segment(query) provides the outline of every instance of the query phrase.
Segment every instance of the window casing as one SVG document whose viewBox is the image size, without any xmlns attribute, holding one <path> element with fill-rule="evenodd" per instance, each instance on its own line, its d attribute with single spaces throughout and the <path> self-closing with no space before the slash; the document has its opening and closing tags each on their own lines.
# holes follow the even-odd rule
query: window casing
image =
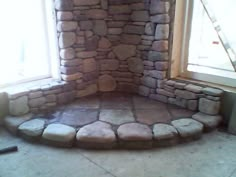
<svg viewBox="0 0 236 177">
<path fill-rule="evenodd" d="M 236 87 L 236 73 L 233 68 L 228 57 L 216 35 L 213 26 L 209 26 L 212 24 L 206 22 L 206 14 L 202 14 L 204 18 L 199 17 L 198 12 L 194 11 L 194 4 L 196 7 L 197 1 L 200 3 L 200 0 L 193 1 L 189 0 L 182 0 L 184 1 L 177 0 L 176 11 L 175 23 L 174 30 L 174 42 L 172 58 L 172 62 L 173 64 L 172 69 L 175 73 L 171 75 L 173 77 L 180 76 L 190 78 L 229 86 Z M 222 57 L 224 57 L 224 66 L 222 63 Z M 204 57 L 208 56 L 208 59 L 204 61 Z M 181 66 L 177 72 L 175 68 Z M 204 29 L 204 31 L 200 33 L 199 30 Z M 219 58 L 211 58 L 213 56 Z M 181 25 L 180 20 L 183 20 Z M 182 47 L 179 49 L 178 49 L 180 45 Z M 199 8 L 196 8 L 199 12 Z M 196 34 L 200 36 L 196 37 Z M 207 35 L 211 33 L 211 36 Z M 208 46 L 209 48 L 205 47 Z"/>
<path fill-rule="evenodd" d="M 0 18 L 2 25 L 6 27 L 0 29 L 0 48 L 4 50 L 0 50 L 0 87 L 26 82 L 53 77 L 57 78 L 59 77 L 58 66 L 59 61 L 58 60 L 56 33 L 55 23 L 53 11 L 53 1 L 39 0 L 23 0 L 21 1 L 4 1 L 6 7 L 11 7 L 11 11 L 7 8 L 6 9 L 2 8 L 0 12 Z"/>
</svg>

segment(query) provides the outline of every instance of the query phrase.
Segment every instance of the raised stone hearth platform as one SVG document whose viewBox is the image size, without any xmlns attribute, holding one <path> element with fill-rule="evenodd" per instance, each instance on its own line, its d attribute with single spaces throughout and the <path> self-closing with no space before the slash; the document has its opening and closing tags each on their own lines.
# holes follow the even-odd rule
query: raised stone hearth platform
<svg viewBox="0 0 236 177">
<path fill-rule="evenodd" d="M 58 146 L 67 147 L 77 146 L 81 148 L 100 149 L 122 148 L 135 149 L 143 149 L 155 147 L 167 146 L 192 140 L 199 139 L 203 132 L 215 130 L 223 118 L 219 115 L 207 115 L 204 113 L 196 112 L 146 98 L 141 96 L 115 92 L 117 93 L 105 93 L 81 98 L 69 104 L 58 107 L 49 113 L 35 115 L 29 114 L 19 117 L 9 116 L 5 118 L 5 127 L 12 133 L 20 136 L 27 140 Z"/>
</svg>

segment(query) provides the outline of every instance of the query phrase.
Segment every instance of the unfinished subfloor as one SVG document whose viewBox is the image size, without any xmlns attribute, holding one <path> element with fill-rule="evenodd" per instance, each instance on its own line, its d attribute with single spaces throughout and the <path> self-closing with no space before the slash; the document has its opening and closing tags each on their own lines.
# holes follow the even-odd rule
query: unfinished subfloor
<svg viewBox="0 0 236 177">
<path fill-rule="evenodd" d="M 27 176 L 34 177 L 50 177 L 54 176 L 59 177 L 141 177 L 236 177 L 236 136 L 231 135 L 219 132 L 212 132 L 205 135 L 201 140 L 166 148 L 160 148 L 149 150 L 132 151 L 126 150 L 106 150 L 102 151 L 88 150 L 84 150 L 76 148 L 69 149 L 52 147 L 26 142 L 20 138 L 14 137 L 0 127 L 0 148 L 14 145 L 18 145 L 19 151 L 15 153 L 0 155 L 0 177 L 23 177 Z"/>
</svg>

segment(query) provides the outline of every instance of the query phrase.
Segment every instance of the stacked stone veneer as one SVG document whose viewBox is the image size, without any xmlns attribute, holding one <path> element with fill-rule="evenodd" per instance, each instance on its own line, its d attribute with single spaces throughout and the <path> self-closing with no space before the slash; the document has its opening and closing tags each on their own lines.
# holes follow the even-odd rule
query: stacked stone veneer
<svg viewBox="0 0 236 177">
<path fill-rule="evenodd" d="M 55 82 L 45 85 L 41 85 L 31 88 L 25 88 L 21 90 L 16 89 L 13 93 L 8 92 L 10 100 L 10 114 L 15 115 L 20 115 L 29 112 L 38 112 L 49 109 L 61 104 L 67 103 L 77 98 L 97 93 L 99 91 L 103 92 L 110 91 L 122 91 L 136 93 L 140 92 L 139 86 L 147 84 L 151 86 L 153 78 L 157 82 L 165 78 L 168 70 L 169 46 L 170 21 L 172 2 L 161 0 L 63 0 L 55 0 L 56 24 L 58 36 L 58 42 L 60 58 L 60 62 L 61 82 Z M 155 93 L 156 84 L 150 89 L 150 93 Z"/>
<path fill-rule="evenodd" d="M 148 96 L 152 99 L 158 100 L 162 102 L 176 105 L 194 111 L 199 111 L 206 114 L 211 115 L 215 115 L 219 114 L 220 110 L 221 103 L 221 99 L 223 92 L 223 91 L 219 89 L 201 86 L 196 85 L 172 80 L 164 80 L 160 82 L 157 82 L 157 87 L 155 91 L 155 93 L 150 93 L 153 88 L 149 85 L 145 84 L 147 86 L 140 86 L 140 94 L 145 95 L 143 96 Z"/>
<path fill-rule="evenodd" d="M 62 79 L 66 81 L 76 81 L 77 97 L 85 96 L 98 91 L 112 91 L 116 90 L 121 91 L 138 92 L 138 88 L 141 83 L 149 82 L 149 75 L 156 80 L 165 78 L 168 67 L 168 52 L 170 24 L 170 7 L 171 5 L 169 1 L 155 0 L 147 1 L 149 0 L 55 0 L 55 6 L 57 17 L 57 26 L 59 41 Z"/>
<path fill-rule="evenodd" d="M 65 82 L 55 81 L 45 85 L 45 84 L 34 86 L 28 86 L 11 90 L 8 91 L 9 103 L 9 113 L 14 116 L 24 115 L 25 114 L 29 112 L 36 113 L 47 111 L 57 106 L 68 103 L 74 100 L 76 95 L 75 87 L 76 87 L 75 83 L 71 82 Z"/>
<path fill-rule="evenodd" d="M 220 106 L 220 95 L 223 93 L 213 94 L 210 92 L 205 92 L 203 87 L 190 85 L 173 81 L 167 81 L 166 79 L 169 72 L 169 62 L 173 21 L 174 1 L 170 0 L 55 0 L 56 21 L 58 37 L 58 42 L 60 58 L 60 69 L 62 82 L 55 82 L 50 84 L 27 89 L 13 94 L 9 94 L 10 102 L 10 114 L 15 115 L 24 114 L 28 112 L 38 112 L 52 108 L 58 105 L 67 103 L 81 97 L 97 93 L 97 92 L 120 91 L 135 93 L 154 99 L 168 103 L 177 105 L 195 111 L 199 110 L 204 113 L 211 114 L 218 114 Z"/>
</svg>

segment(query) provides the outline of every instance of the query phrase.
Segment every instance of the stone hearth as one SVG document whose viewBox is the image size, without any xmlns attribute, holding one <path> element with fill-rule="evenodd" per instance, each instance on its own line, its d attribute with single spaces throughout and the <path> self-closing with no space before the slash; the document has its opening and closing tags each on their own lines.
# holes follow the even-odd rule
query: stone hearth
<svg viewBox="0 0 236 177">
<path fill-rule="evenodd" d="M 8 130 L 14 134 L 18 134 L 27 139 L 40 141 L 44 143 L 62 146 L 70 146 L 75 145 L 80 147 L 97 148 L 112 148 L 116 147 L 135 148 L 148 148 L 174 144 L 188 140 L 200 138 L 202 132 L 213 130 L 217 127 L 221 120 L 220 109 L 223 91 L 216 88 L 210 88 L 204 85 L 195 84 L 180 80 L 174 80 L 169 78 L 170 73 L 173 23 L 174 18 L 175 0 L 55 0 L 55 9 L 58 39 L 58 60 L 60 64 L 60 80 L 32 86 L 15 87 L 11 90 L 4 91 L 8 102 L 9 114 L 4 121 Z"/>
<path fill-rule="evenodd" d="M 214 130 L 219 124 L 222 119 L 221 116 L 210 116 L 203 113 L 199 113 L 149 99 L 141 96 L 121 93 L 106 93 L 82 98 L 69 104 L 58 107 L 51 113 L 35 115 L 30 114 L 19 117 L 8 116 L 5 120 L 5 125 L 8 130 L 14 134 L 19 135 L 28 140 L 35 141 L 39 141 L 47 144 L 66 147 L 77 146 L 83 148 L 148 148 L 172 145 L 183 142 L 200 138 L 202 133 Z"/>
</svg>

